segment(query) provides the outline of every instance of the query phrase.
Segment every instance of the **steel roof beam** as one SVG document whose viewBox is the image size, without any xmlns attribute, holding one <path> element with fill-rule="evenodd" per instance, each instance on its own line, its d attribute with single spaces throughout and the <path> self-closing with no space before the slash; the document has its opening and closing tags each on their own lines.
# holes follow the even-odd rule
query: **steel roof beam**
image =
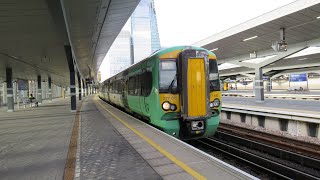
<svg viewBox="0 0 320 180">
<path fill-rule="evenodd" d="M 310 64 L 296 65 L 292 65 L 276 67 L 269 68 L 265 68 L 263 69 L 263 73 L 265 73 L 269 72 L 273 70 L 285 70 L 292 69 L 294 71 L 295 69 L 302 68 L 310 68 L 315 67 L 319 68 L 320 67 L 320 63 L 308 63 Z M 238 71 L 227 73 L 221 73 L 220 76 L 222 77 L 235 75 L 239 74 L 248 76 L 255 76 L 250 74 L 250 73 L 254 73 L 254 68 L 253 70 L 237 72 Z"/>
</svg>

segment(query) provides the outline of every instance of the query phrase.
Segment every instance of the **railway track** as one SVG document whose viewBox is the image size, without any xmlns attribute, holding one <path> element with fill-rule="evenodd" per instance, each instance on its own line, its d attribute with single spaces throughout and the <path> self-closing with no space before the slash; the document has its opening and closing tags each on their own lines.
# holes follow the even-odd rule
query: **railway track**
<svg viewBox="0 0 320 180">
<path fill-rule="evenodd" d="M 223 154 L 223 156 L 227 156 L 236 161 L 248 165 L 251 169 L 261 171 L 265 173 L 269 176 L 273 178 L 286 179 L 320 179 L 320 175 L 315 172 L 306 172 L 302 169 L 298 167 L 291 167 L 287 164 L 280 163 L 280 162 L 271 158 L 265 157 L 258 153 L 252 152 L 252 149 L 246 148 L 240 148 L 239 146 L 231 145 L 235 142 L 230 143 L 230 141 L 226 142 L 216 138 L 204 138 L 206 139 L 197 140 L 197 146 L 200 146 L 205 149 L 212 152 L 213 151 L 220 154 Z M 273 147 L 269 147 L 270 150 Z M 254 145 L 257 146 L 259 145 Z"/>
<path fill-rule="evenodd" d="M 290 151 L 302 154 L 306 156 L 309 156 L 320 159 L 320 146 L 315 144 L 310 143 L 289 138 L 268 133 L 266 133 L 246 128 L 232 125 L 224 123 L 220 123 L 219 127 L 219 131 L 222 132 L 226 132 L 240 136 L 244 138 L 249 139 L 256 141 L 273 146 Z"/>
</svg>

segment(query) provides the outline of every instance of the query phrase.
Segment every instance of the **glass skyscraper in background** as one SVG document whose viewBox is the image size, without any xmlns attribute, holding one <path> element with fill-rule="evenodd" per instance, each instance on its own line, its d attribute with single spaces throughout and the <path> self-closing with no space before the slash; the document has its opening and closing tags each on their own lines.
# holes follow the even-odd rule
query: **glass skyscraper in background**
<svg viewBox="0 0 320 180">
<path fill-rule="evenodd" d="M 120 72 L 132 64 L 140 61 L 147 57 L 152 53 L 157 50 L 161 48 L 160 43 L 155 9 L 153 0 L 141 0 L 139 4 L 126 24 L 110 48 L 106 57 L 104 61 L 109 61 L 105 62 L 110 69 L 106 76 L 110 77 Z M 99 69 L 103 72 L 107 69 Z"/>
<path fill-rule="evenodd" d="M 119 34 L 110 48 L 108 53 L 110 72 L 110 76 L 112 76 L 120 72 L 124 69 L 131 65 L 130 60 L 130 31 L 126 30 L 123 29 Z"/>
<path fill-rule="evenodd" d="M 133 62 L 136 63 L 147 57 L 156 50 L 160 49 L 160 40 L 158 30 L 156 15 L 154 4 L 153 0 L 141 0 L 141 1 L 133 13 L 131 17 L 131 41 L 133 49 Z"/>
</svg>

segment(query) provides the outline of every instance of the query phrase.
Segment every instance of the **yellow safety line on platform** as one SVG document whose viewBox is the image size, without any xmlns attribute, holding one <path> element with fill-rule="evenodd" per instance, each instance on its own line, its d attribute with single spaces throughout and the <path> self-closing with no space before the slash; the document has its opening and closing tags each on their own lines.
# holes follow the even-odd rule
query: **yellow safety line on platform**
<svg viewBox="0 0 320 180">
<path fill-rule="evenodd" d="M 107 111 L 119 121 L 126 126 L 136 134 L 139 136 L 155 148 L 169 159 L 180 167 L 195 178 L 198 179 L 204 180 L 207 178 L 203 176 L 178 159 L 164 149 L 159 145 L 134 128 L 120 118 L 118 117 L 106 108 L 98 101 L 97 101 L 101 107 L 102 107 Z"/>
</svg>

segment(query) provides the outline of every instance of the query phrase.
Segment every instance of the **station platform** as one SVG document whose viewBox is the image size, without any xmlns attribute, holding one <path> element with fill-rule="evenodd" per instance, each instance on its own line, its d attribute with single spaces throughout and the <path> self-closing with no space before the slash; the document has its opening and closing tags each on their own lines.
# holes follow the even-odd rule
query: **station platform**
<svg viewBox="0 0 320 180">
<path fill-rule="evenodd" d="M 70 113 L 70 99 L 61 99 L 48 103 L 44 103 L 36 108 L 19 109 L 12 113 L 0 112 L 0 126 L 1 130 L 0 143 L 0 179 L 256 179 L 256 178 L 191 146 L 156 129 L 109 105 L 95 95 L 87 97 L 82 101 L 78 103 L 79 110 L 75 113 Z"/>
<path fill-rule="evenodd" d="M 290 138 L 296 138 L 303 141 L 318 141 L 320 134 L 319 124 L 320 120 L 319 101 L 299 100 L 265 99 L 263 103 L 259 102 L 256 102 L 255 98 L 242 97 L 222 96 L 222 111 L 220 115 L 221 120 L 226 120 L 231 122 L 235 125 L 245 126 L 252 129 L 257 129 L 282 136 L 286 136 Z M 316 137 L 313 139 L 308 137 Z"/>
<path fill-rule="evenodd" d="M 289 114 L 293 112 L 298 112 L 312 115 L 312 114 L 320 116 L 319 107 L 319 101 L 296 100 L 292 100 L 286 99 L 287 100 L 279 99 L 265 99 L 263 103 L 257 103 L 254 98 L 241 97 L 223 96 L 222 99 L 223 100 L 222 107 L 242 107 L 247 109 L 250 108 L 258 108 L 262 111 L 270 110 L 287 112 Z"/>
<path fill-rule="evenodd" d="M 55 99 L 51 102 L 44 101 L 39 107 L 15 108 L 15 112 L 6 112 L 6 107 L 2 107 L 0 113 L 0 179 L 62 179 L 64 172 L 66 159 L 70 140 L 71 130 L 73 125 L 75 114 L 70 113 L 70 98 L 62 99 Z"/>
<path fill-rule="evenodd" d="M 320 91 L 318 91 L 314 90 L 315 91 L 274 91 L 264 92 L 265 99 L 274 99 L 293 100 L 306 100 L 310 101 L 314 100 L 316 101 L 320 101 Z M 233 97 L 244 97 L 251 98 L 255 97 L 255 96 L 253 91 L 243 91 L 231 90 L 229 91 L 224 91 L 222 92 L 222 96 Z"/>
</svg>

